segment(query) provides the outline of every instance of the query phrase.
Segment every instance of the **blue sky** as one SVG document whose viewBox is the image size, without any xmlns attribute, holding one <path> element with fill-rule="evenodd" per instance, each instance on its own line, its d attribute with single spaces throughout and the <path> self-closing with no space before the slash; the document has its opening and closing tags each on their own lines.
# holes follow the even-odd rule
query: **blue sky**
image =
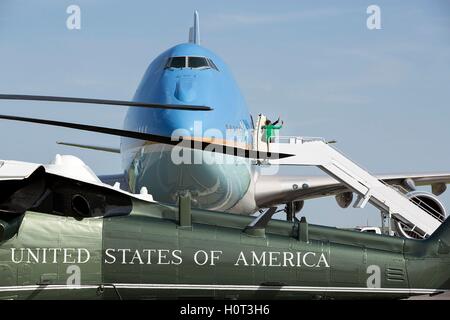
<svg viewBox="0 0 450 320">
<path fill-rule="evenodd" d="M 320 136 L 338 140 L 337 147 L 372 172 L 401 172 L 450 171 L 450 62 L 450 4 L 446 1 L 236 1 L 121 1 L 1 0 L 0 5 L 0 93 L 59 95 L 130 100 L 146 68 L 153 58 L 172 45 L 186 41 L 194 10 L 199 10 L 202 44 L 217 53 L 229 64 L 253 114 L 265 113 L 273 117 L 280 115 L 286 122 L 282 135 Z M 0 158 L 46 163 L 57 153 L 78 155 L 98 174 L 115 173 L 121 171 L 120 156 L 59 146 L 54 141 L 63 141 L 118 146 L 119 138 L 64 129 L 9 122 L 0 122 L 1 147 Z M 4 101 L 0 103 L 1 113 L 40 117 L 121 128 L 125 111 L 119 108 Z M 330 199 L 308 201 L 303 212 L 311 222 L 330 225 L 349 226 L 380 222 L 375 209 L 341 209 Z M 66 7 L 74 3 L 81 7 L 81 30 L 67 30 L 66 25 Z M 367 30 L 366 25 L 366 7 L 374 3 L 381 8 L 381 30 Z M 283 169 L 286 174 L 313 174 L 321 172 L 310 169 Z M 442 196 L 442 200 L 450 207 L 450 193 Z"/>
</svg>

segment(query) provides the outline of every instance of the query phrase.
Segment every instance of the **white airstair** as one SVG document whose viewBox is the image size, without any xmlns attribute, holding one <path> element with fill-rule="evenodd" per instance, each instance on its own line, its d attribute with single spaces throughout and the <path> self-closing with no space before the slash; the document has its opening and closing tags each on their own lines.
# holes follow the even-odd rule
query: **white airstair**
<svg viewBox="0 0 450 320">
<path fill-rule="evenodd" d="M 283 165 L 316 166 L 345 185 L 351 190 L 357 194 L 358 198 L 354 206 L 362 208 L 369 202 L 375 206 L 390 217 L 392 217 L 406 225 L 424 238 L 432 234 L 437 227 L 442 223 L 429 212 L 424 210 L 415 204 L 403 194 L 397 190 L 381 181 L 359 166 L 329 144 L 321 138 L 283 137 L 274 137 L 273 141 L 270 145 L 270 153 L 279 153 L 292 154 L 293 156 L 280 159 L 272 158 L 268 158 L 267 162 L 274 165 Z M 267 144 L 260 141 L 259 146 L 254 146 L 260 151 L 267 151 Z"/>
</svg>

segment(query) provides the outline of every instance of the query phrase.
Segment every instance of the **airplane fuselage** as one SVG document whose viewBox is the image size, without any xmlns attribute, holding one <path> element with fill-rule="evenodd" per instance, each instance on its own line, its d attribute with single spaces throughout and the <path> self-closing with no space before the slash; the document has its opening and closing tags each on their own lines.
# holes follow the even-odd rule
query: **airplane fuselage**
<svg viewBox="0 0 450 320">
<path fill-rule="evenodd" d="M 134 96 L 134 101 L 168 104 L 192 104 L 212 107 L 214 111 L 202 112 L 132 108 L 128 111 L 124 125 L 124 129 L 166 136 L 190 136 L 199 140 L 215 139 L 221 143 L 247 147 L 252 145 L 252 121 L 248 108 L 228 67 L 220 58 L 210 51 L 196 44 L 186 43 L 170 48 L 155 59 L 148 68 Z M 194 207 L 250 214 L 256 210 L 253 175 L 249 161 L 230 156 L 217 159 L 217 155 L 209 152 L 194 151 L 180 161 L 180 154 L 174 151 L 171 146 L 130 139 L 122 139 L 121 148 L 124 169 L 131 191 L 138 192 L 142 187 L 146 187 L 156 200 L 174 204 L 180 191 L 189 190 L 192 194 Z"/>
</svg>

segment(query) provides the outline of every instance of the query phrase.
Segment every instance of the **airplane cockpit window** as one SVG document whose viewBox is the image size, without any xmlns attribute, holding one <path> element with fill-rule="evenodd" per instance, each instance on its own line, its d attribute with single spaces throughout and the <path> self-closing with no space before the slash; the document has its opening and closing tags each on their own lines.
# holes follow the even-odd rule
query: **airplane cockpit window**
<svg viewBox="0 0 450 320">
<path fill-rule="evenodd" d="M 206 58 L 202 57 L 188 57 L 188 66 L 191 68 L 208 68 L 210 67 Z"/>
<path fill-rule="evenodd" d="M 186 57 L 171 57 L 173 58 L 169 58 L 167 65 L 168 68 L 185 68 L 186 66 Z"/>
<path fill-rule="evenodd" d="M 215 71 L 219 71 L 217 67 L 213 62 L 211 59 L 204 57 L 188 56 L 190 57 L 173 57 L 169 58 L 166 64 L 165 68 L 185 68 L 187 67 L 195 69 L 209 69 L 211 68 L 217 70 Z"/>
<path fill-rule="evenodd" d="M 209 64 L 211 68 L 215 69 L 216 71 L 220 71 L 219 70 L 212 60 L 211 59 L 207 59 Z"/>
</svg>

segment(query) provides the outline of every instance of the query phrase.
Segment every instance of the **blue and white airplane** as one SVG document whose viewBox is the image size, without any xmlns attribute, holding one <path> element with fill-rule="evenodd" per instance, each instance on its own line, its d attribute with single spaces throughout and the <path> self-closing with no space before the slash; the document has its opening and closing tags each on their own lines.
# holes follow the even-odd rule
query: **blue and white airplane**
<svg viewBox="0 0 450 320">
<path fill-rule="evenodd" d="M 0 95 L 0 99 L 12 99 L 106 104 L 130 106 L 124 122 L 123 130 L 104 128 L 45 120 L 6 116 L 0 116 L 4 119 L 41 123 L 122 136 L 120 149 L 70 143 L 61 144 L 120 153 L 122 157 L 123 174 L 99 177 L 105 182 L 112 183 L 119 180 L 133 192 L 137 192 L 145 186 L 157 201 L 175 203 L 180 191 L 190 190 L 195 207 L 248 215 L 264 208 L 286 205 L 287 210 L 296 212 L 302 208 L 304 200 L 326 196 L 335 196 L 340 207 L 348 207 L 352 201 L 352 194 L 348 188 L 329 176 L 295 176 L 261 175 L 258 166 L 252 165 L 249 159 L 227 155 L 225 161 L 212 163 L 175 163 L 172 157 L 174 147 L 133 133 L 139 133 L 161 137 L 169 137 L 180 128 L 184 135 L 203 142 L 214 141 L 224 145 L 240 146 L 245 149 L 251 149 L 253 142 L 254 121 L 228 66 L 213 52 L 200 45 L 200 33 L 198 13 L 194 13 L 194 26 L 190 29 L 189 42 L 177 45 L 161 53 L 149 66 L 131 102 L 94 99 L 15 95 Z M 441 195 L 446 189 L 446 184 L 450 182 L 450 173 L 383 174 L 376 177 L 390 184 L 402 185 L 412 190 L 418 185 L 432 185 L 433 195 Z M 208 157 L 208 151 L 193 150 L 190 158 L 199 155 Z M 430 195 L 433 203 L 440 200 Z M 304 185 L 308 188 L 298 188 Z"/>
<path fill-rule="evenodd" d="M 224 144 L 226 136 L 232 135 L 242 144 L 250 146 L 252 142 L 252 118 L 243 97 L 227 65 L 214 53 L 200 45 L 200 39 L 198 13 L 195 13 L 194 25 L 190 33 L 190 42 L 177 45 L 160 54 L 149 66 L 134 96 L 134 101 L 150 101 L 162 104 L 190 104 L 210 106 L 215 110 L 207 112 L 195 112 L 176 110 L 133 108 L 129 110 L 124 123 L 125 130 L 134 130 L 143 128 L 150 133 L 163 136 L 171 136 L 175 130 L 185 129 L 187 134 L 199 139 L 211 138 L 208 132 L 222 134 Z M 172 160 L 172 147 L 160 144 L 123 138 L 121 145 L 124 167 L 131 190 L 137 191 L 144 186 L 148 187 L 155 199 L 165 202 L 174 202 L 179 191 L 190 190 L 197 207 L 226 211 L 252 213 L 256 208 L 253 191 L 253 174 L 249 161 L 236 159 L 224 163 L 206 164 L 175 164 Z M 196 134 L 194 126 L 201 125 L 201 131 Z M 199 154 L 203 151 L 193 151 Z"/>
</svg>

